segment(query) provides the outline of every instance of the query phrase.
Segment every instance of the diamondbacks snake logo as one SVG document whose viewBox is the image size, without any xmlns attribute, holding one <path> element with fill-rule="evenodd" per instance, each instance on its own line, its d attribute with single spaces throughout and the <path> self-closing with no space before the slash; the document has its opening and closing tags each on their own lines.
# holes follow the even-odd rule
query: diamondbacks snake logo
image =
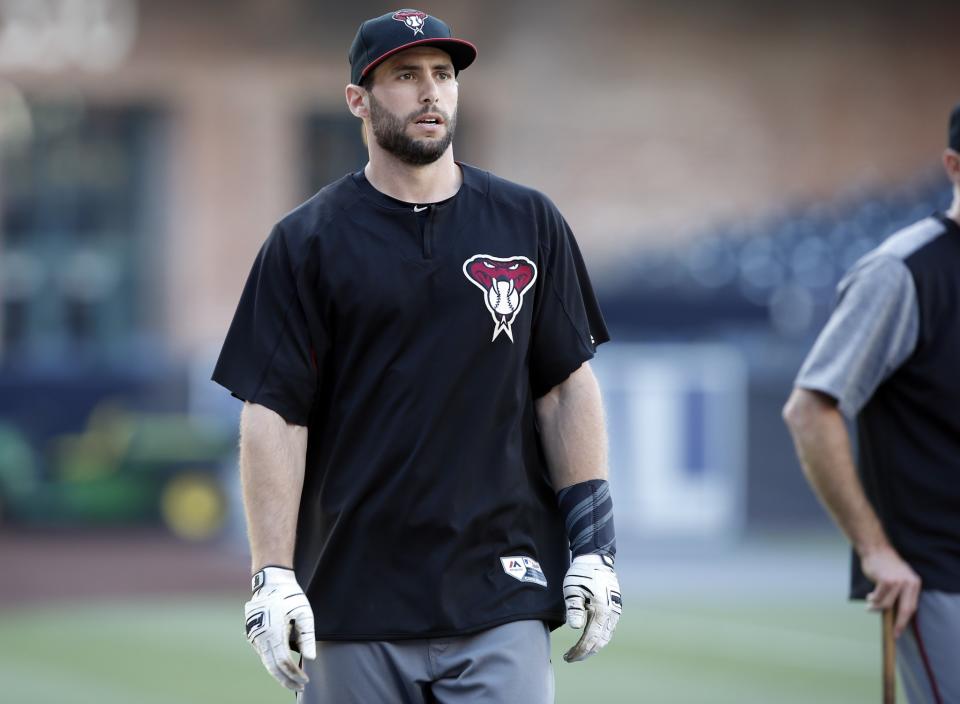
<svg viewBox="0 0 960 704">
<path fill-rule="evenodd" d="M 422 11 L 407 9 L 398 11 L 392 16 L 394 20 L 402 22 L 413 31 L 414 35 L 423 34 L 423 26 L 426 20 L 429 16 Z"/>
<path fill-rule="evenodd" d="M 525 293 L 531 288 L 537 277 L 537 269 L 535 264 L 527 258 L 522 256 L 503 258 L 485 254 L 478 254 L 466 260 L 463 266 L 464 273 L 468 280 L 484 292 L 484 302 L 494 321 L 493 341 L 503 332 L 513 343 L 512 324 L 522 306 Z"/>
</svg>

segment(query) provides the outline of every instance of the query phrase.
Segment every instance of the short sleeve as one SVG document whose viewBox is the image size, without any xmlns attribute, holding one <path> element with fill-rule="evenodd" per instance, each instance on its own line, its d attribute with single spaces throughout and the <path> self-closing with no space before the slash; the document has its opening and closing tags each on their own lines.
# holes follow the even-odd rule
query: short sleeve
<svg viewBox="0 0 960 704">
<path fill-rule="evenodd" d="M 851 419 L 864 406 L 880 384 L 896 371 L 913 352 L 919 334 L 919 316 L 915 286 L 910 272 L 901 259 L 887 255 L 872 255 L 859 262 L 838 285 L 838 301 L 834 311 L 804 363 L 795 381 L 797 387 L 820 391 L 833 397 L 844 415 Z"/>
<path fill-rule="evenodd" d="M 582 256 L 574 236 L 567 223 L 555 209 L 551 209 L 548 224 L 549 231 L 545 240 L 547 247 L 542 253 L 538 302 L 533 321 L 530 366 L 531 387 L 535 398 L 542 396 L 564 380 L 584 363 L 593 357 L 597 346 L 610 338 Z"/>
<path fill-rule="evenodd" d="M 298 282 L 302 267 L 295 264 L 289 241 L 277 225 L 259 252 L 248 278 L 220 354 L 212 378 L 238 398 L 267 407 L 294 424 L 307 425 L 318 382 L 318 355 L 323 353 L 322 334 L 315 320 L 311 326 Z"/>
</svg>

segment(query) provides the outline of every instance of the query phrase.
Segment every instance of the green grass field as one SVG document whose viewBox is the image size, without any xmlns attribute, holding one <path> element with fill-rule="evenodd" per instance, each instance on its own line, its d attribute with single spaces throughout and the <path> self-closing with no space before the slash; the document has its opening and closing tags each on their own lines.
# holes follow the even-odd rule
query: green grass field
<svg viewBox="0 0 960 704">
<path fill-rule="evenodd" d="M 779 604 L 718 602 L 713 605 L 651 602 L 627 604 L 627 612 L 609 649 L 587 662 L 569 665 L 560 656 L 573 640 L 573 632 L 565 628 L 554 635 L 554 660 L 559 704 L 642 702 L 673 704 L 830 703 L 877 702 L 880 698 L 879 618 L 857 606 L 838 601 Z M 241 626 L 243 596 L 156 601 L 132 601 L 0 611 L 0 700 L 7 704 L 262 704 L 291 703 L 294 699 L 271 680 L 244 639 Z"/>
</svg>

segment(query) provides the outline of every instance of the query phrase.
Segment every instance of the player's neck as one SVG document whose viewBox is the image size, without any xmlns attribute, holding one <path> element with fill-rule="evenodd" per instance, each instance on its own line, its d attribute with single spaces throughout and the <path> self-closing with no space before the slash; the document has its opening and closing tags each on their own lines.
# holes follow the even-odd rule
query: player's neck
<svg viewBox="0 0 960 704">
<path fill-rule="evenodd" d="M 946 216 L 950 218 L 954 221 L 960 224 L 960 186 L 956 185 L 954 187 L 954 195 L 952 205 L 946 213 Z"/>
<path fill-rule="evenodd" d="M 410 165 L 381 150 L 370 149 L 370 160 L 364 170 L 365 176 L 372 186 L 382 193 L 402 201 L 412 203 L 430 203 L 442 201 L 455 195 L 462 182 L 462 172 L 455 162 L 451 145 L 439 160 L 430 164 L 419 166 Z"/>
</svg>

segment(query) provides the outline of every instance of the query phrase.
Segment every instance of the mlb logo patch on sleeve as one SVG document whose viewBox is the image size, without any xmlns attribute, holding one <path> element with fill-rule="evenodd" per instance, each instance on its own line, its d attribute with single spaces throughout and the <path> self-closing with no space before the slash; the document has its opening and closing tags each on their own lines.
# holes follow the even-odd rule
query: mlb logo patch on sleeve
<svg viewBox="0 0 960 704">
<path fill-rule="evenodd" d="M 499 558 L 505 573 L 518 580 L 518 581 L 536 584 L 543 587 L 547 587 L 547 582 L 539 563 L 531 558 L 524 556 L 511 556 Z"/>
</svg>

